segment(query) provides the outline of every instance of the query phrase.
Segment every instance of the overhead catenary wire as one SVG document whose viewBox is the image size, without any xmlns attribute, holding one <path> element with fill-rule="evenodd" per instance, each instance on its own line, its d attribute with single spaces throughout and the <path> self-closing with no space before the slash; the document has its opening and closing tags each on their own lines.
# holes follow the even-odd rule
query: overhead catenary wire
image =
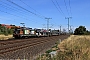
<svg viewBox="0 0 90 60">
<path fill-rule="evenodd" d="M 51 0 L 53 4 L 61 15 L 65 17 L 61 12 L 54 2 L 55 1 Z"/>
<path fill-rule="evenodd" d="M 22 17 L 15 15 L 5 11 L 0 10 L 0 12 L 2 12 L 10 15 L 15 16 L 19 18 L 23 18 Z M 38 23 L 40 22 L 33 21 L 32 22 Z M 24 22 L 25 20 L 32 21 L 24 18 L 25 19 Z M 14 20 L 13 22 L 15 22 Z M 9 19 L 9 21 L 10 21 L 10 20 Z M 19 21 L 19 23 L 20 23 L 20 22 Z"/>
<path fill-rule="evenodd" d="M 44 16 L 40 13 L 31 7 L 27 4 L 21 0 L 20 0 L 21 2 L 33 10 L 39 14 L 37 15 L 39 15 L 45 19 L 47 17 Z M 48 27 L 47 28 L 48 30 Z"/>
<path fill-rule="evenodd" d="M 9 4 L 4 2 L 1 0 L 0 1 L 1 2 L 7 6 L 14 8 L 14 9 L 19 11 L 25 14 L 27 12 L 20 9 Z"/>
<path fill-rule="evenodd" d="M 21 18 L 29 21 L 35 22 L 35 21 L 27 19 L 28 18 L 22 17 L 19 15 L 19 16 L 12 13 L 10 13 L 6 11 L 0 10 L 0 12 L 1 12 L 11 15 L 15 17 L 17 17 L 21 19 Z M 7 9 L 6 7 L 5 9 Z"/>
<path fill-rule="evenodd" d="M 21 0 L 20 0 L 21 2 L 30 8 L 36 12 L 41 16 L 45 18 L 45 16 L 44 16 L 36 10 L 35 9 L 31 7 L 27 4 Z"/>
<path fill-rule="evenodd" d="M 30 16 L 30 14 L 27 15 L 27 12 L 22 10 L 22 9 L 20 9 L 14 6 L 4 2 L 2 0 L 0 0 L 0 3 L 2 3 L 2 4 L 0 4 L 1 5 L 1 7 L 7 8 L 6 9 L 9 9 L 11 11 L 13 10 L 14 12 L 18 14 L 18 13 L 20 14 L 19 16 L 22 16 L 26 18 L 27 17 Z M 35 20 L 35 19 L 32 19 L 32 20 Z M 7 11 L 7 10 L 6 11 Z M 31 19 L 31 18 L 30 18 Z"/>
<path fill-rule="evenodd" d="M 28 21 L 32 22 L 31 21 L 36 23 L 40 23 L 34 20 L 35 19 L 29 20 L 32 18 L 29 19 L 24 16 L 28 16 L 22 12 L 25 12 L 19 9 L 14 8 L 14 7 L 9 4 L 4 3 L 4 2 L 0 0 L 0 2 L 2 2 L 3 4 L 0 3 L 0 6 L 3 8 L 5 8 L 5 10 L 0 10 L 0 12 L 2 12 L 8 14 L 12 16 L 17 17 L 21 19 L 25 19 L 22 21 L 26 21 L 24 20 Z M 13 13 L 14 11 L 15 13 Z M 5 7 L 5 5 L 6 5 L 6 6 Z M 10 12 L 9 13 L 9 11 L 10 11 Z M 17 12 L 15 12 L 15 11 L 16 11 Z M 20 12 L 21 12 L 21 13 L 20 14 Z"/>
<path fill-rule="evenodd" d="M 66 8 L 68 15 L 69 16 L 70 16 L 69 13 L 67 5 L 65 0 L 64 1 Z"/>
<path fill-rule="evenodd" d="M 70 13 L 72 17 L 71 5 L 71 1 L 69 0 L 69 1 Z"/>
<path fill-rule="evenodd" d="M 24 17 L 27 16 L 26 14 L 30 14 L 30 13 L 16 6 L 10 4 L 10 3 L 7 3 L 8 1 L 7 2 L 4 2 L 2 0 L 0 0 L 0 3 L 1 4 L 0 7 L 3 9 L 0 9 L 0 11 L 1 13 L 5 13 L 5 16 L 6 14 L 9 14 L 7 15 L 8 16 L 8 18 L 11 18 L 11 19 L 6 19 L 7 21 L 10 21 L 11 20 L 13 23 L 15 19 L 15 21 L 18 21 L 17 23 L 20 23 L 22 21 L 22 22 L 26 22 L 27 21 L 30 22 L 29 25 L 32 22 L 40 24 L 41 21 L 39 22 L 34 19 L 32 19 L 30 17 L 27 18 L 27 17 Z M 15 18 L 12 18 L 12 17 L 15 17 Z M 32 15 L 34 16 L 33 14 L 31 14 Z M 30 15 L 27 15 L 30 16 Z M 5 20 L 5 19 L 2 19 Z M 25 13 L 27 13 L 25 14 Z M 19 21 L 21 21 L 19 22 Z M 10 24 L 11 24 L 11 23 Z M 28 24 L 28 23 L 27 23 Z M 31 25 L 32 25 L 32 24 Z"/>
<path fill-rule="evenodd" d="M 66 17 L 60 6 L 57 1 L 58 0 L 55 0 L 57 4 L 57 5 L 59 8 L 62 14 Z"/>
<path fill-rule="evenodd" d="M 68 19 L 68 33 L 70 33 L 69 27 L 70 23 L 69 22 L 70 18 L 73 18 L 71 17 L 70 16 L 67 6 L 66 1 L 64 0 L 64 1 L 66 8 L 67 12 L 69 17 L 65 17 L 65 19 Z M 70 10 L 71 10 L 70 1 L 71 0 L 69 0 L 69 4 Z M 71 12 L 72 11 L 70 11 L 70 12 Z"/>
<path fill-rule="evenodd" d="M 20 1 L 27 6 L 32 9 L 36 12 L 39 13 L 37 14 L 44 18 L 47 18 L 41 14 L 31 7 L 27 4 L 21 0 Z M 48 28 L 48 27 L 47 26 L 47 28 Z"/>
<path fill-rule="evenodd" d="M 35 19 L 29 17 L 29 16 L 33 16 L 33 15 L 31 15 L 28 12 L 22 9 L 19 8 L 17 6 L 16 7 L 7 3 L 4 2 L 0 0 L 0 2 L 2 2 L 3 5 L 5 9 L 6 8 L 12 11 L 13 10 L 14 12 L 18 14 L 19 13 L 20 15 L 19 16 L 21 16 L 25 18 L 27 17 L 28 18 L 29 17 L 29 19 L 32 19 L 31 22 L 32 20 L 35 20 Z M 29 20 L 29 21 L 31 21 Z M 5 5 L 5 6 L 4 5 Z M 16 11 L 16 12 L 15 11 Z M 27 14 L 28 14 L 28 15 Z M 35 22 L 35 21 L 34 22 Z"/>
<path fill-rule="evenodd" d="M 1 18 L 0 16 L 1 21 L 2 20 L 6 20 L 18 23 L 20 23 L 14 19 L 13 20 Z"/>
<path fill-rule="evenodd" d="M 21 15 L 21 12 L 12 8 L 9 7 L 4 5 L 0 4 L 0 6 L 5 7 L 3 8 L 8 9 L 15 12 L 15 10 L 17 14 L 20 13 Z M 22 16 L 26 17 L 26 15 L 22 14 Z"/>
<path fill-rule="evenodd" d="M 10 0 L 6 0 L 9 2 L 22 9 L 36 16 L 40 18 L 43 18 L 41 16 L 35 13 L 28 10 L 23 7 L 22 7 L 19 5 L 15 3 Z"/>
</svg>

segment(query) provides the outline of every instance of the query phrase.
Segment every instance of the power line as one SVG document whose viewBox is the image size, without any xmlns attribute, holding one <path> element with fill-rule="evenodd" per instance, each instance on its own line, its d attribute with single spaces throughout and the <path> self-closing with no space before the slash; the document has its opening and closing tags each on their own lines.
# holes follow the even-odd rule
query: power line
<svg viewBox="0 0 90 60">
<path fill-rule="evenodd" d="M 9 0 L 6 0 L 11 3 L 24 10 L 40 18 L 43 18 L 39 15 L 37 15 L 37 14 L 30 11 L 26 9 L 15 3 Z"/>
<path fill-rule="evenodd" d="M 19 16 L 9 13 L 5 11 L 0 10 L 2 12 L 9 14 L 14 16 L 19 17 Z M 20 16 L 20 18 L 21 18 L 21 17 Z"/>
<path fill-rule="evenodd" d="M 9 19 L 3 19 L 6 20 L 18 23 L 20 22 L 15 21 L 17 20 L 13 21 Z M 3 18 L 0 17 L 1 21 Z"/>
<path fill-rule="evenodd" d="M 22 11 L 22 10 L 15 7 L 2 1 L 0 0 L 0 2 L 4 3 L 6 6 L 12 7 L 17 10 L 18 10 L 23 13 L 23 12 L 27 12 L 26 11 Z"/>
<path fill-rule="evenodd" d="M 43 17 L 45 18 L 46 17 L 42 15 L 37 11 L 24 2 L 21 0 L 20 0 L 21 2 L 33 10 Z"/>
<path fill-rule="evenodd" d="M 69 13 L 66 2 L 65 0 L 64 1 L 66 8 L 68 14 L 69 16 Z"/>
<path fill-rule="evenodd" d="M 5 11 L 4 10 L 0 10 L 0 12 L 2 12 L 10 15 L 13 16 L 24 19 L 24 22 L 26 20 L 27 21 L 28 20 L 28 21 L 32 21 L 36 23 L 39 23 L 39 22 L 37 22 L 35 20 L 34 21 L 33 20 L 29 20 L 28 18 L 25 17 L 26 16 L 26 14 L 23 14 L 24 11 L 21 10 L 20 9 L 18 10 L 18 9 L 16 9 L 16 7 L 14 8 L 13 5 L 12 6 L 9 4 L 3 2 L 3 1 L 0 0 L 0 2 L 4 3 L 4 5 L 3 4 L 0 4 L 0 5 L 2 8 L 4 7 L 5 8 Z M 12 11 L 14 11 L 11 13 L 10 12 Z M 20 13 L 20 15 L 17 14 Z M 15 12 L 15 11 L 17 11 Z M 5 6 L 6 5 L 6 6 Z M 8 10 L 9 10 L 9 11 Z M 11 10 L 11 11 L 10 10 Z M 9 11 L 10 11 L 10 12 Z M 14 12 L 14 13 L 13 13 Z M 14 13 L 15 13 L 15 14 Z M 22 15 L 21 14 L 22 14 Z M 25 16 L 24 16 L 25 15 Z"/>
<path fill-rule="evenodd" d="M 0 10 L 0 12 L 1 12 L 14 16 L 21 18 L 23 18 L 22 17 L 9 13 L 5 11 Z M 25 18 L 22 19 L 24 19 L 30 21 L 32 20 L 29 20 Z M 39 22 L 33 21 L 32 22 L 38 23 Z"/>
<path fill-rule="evenodd" d="M 55 1 L 51 0 L 54 5 L 59 12 L 61 14 L 62 14 L 62 17 L 63 15 L 54 2 Z M 65 17 L 65 16 L 64 15 L 64 17 Z"/>
<path fill-rule="evenodd" d="M 18 16 L 28 17 L 29 13 L 27 16 L 27 12 L 20 9 L 16 7 L 15 7 L 12 5 L 6 3 L 0 0 L 0 2 L 2 2 L 2 4 L 0 4 L 2 7 L 6 8 L 6 12 L 8 8 L 10 12 L 10 9 L 12 11 L 13 9 L 14 13 L 17 13 L 17 14 L 20 13 L 20 15 Z M 16 11 L 17 12 L 15 12 L 15 11 Z M 34 19 L 33 18 L 33 20 L 34 20 Z"/>
<path fill-rule="evenodd" d="M 0 2 L 2 2 L 2 4 L 0 4 L 2 7 L 6 8 L 6 12 L 8 8 L 10 10 L 12 11 L 13 9 L 14 12 L 18 14 L 19 13 L 20 13 L 19 17 L 20 16 L 26 17 L 25 18 L 29 16 L 29 13 L 27 16 L 27 12 L 20 9 L 11 5 L 6 3 L 0 0 Z M 32 20 L 34 20 L 33 18 Z M 16 11 L 17 12 L 15 12 L 15 11 Z M 30 17 L 30 19 L 31 19 L 31 18 Z"/>
<path fill-rule="evenodd" d="M 17 11 L 18 13 L 22 13 L 18 11 L 14 9 L 4 5 L 0 4 L 1 6 L 7 9 L 12 10 L 15 12 L 15 10 L 17 14 Z M 24 14 L 21 15 L 24 16 L 25 18 L 26 14 L 25 17 Z"/>
<path fill-rule="evenodd" d="M 69 4 L 71 16 L 72 16 L 71 5 L 71 4 L 70 0 L 69 0 Z"/>
<path fill-rule="evenodd" d="M 58 0 L 55 0 L 60 10 L 64 16 L 65 16 L 65 15 L 62 10 L 60 6 L 57 1 Z"/>
<path fill-rule="evenodd" d="M 14 14 L 4 11 L 0 10 L 0 12 L 1 12 L 14 16 L 27 20 L 29 19 L 19 16 L 18 16 Z M 29 21 L 31 21 L 30 19 Z M 34 20 L 33 22 L 35 22 Z"/>
</svg>

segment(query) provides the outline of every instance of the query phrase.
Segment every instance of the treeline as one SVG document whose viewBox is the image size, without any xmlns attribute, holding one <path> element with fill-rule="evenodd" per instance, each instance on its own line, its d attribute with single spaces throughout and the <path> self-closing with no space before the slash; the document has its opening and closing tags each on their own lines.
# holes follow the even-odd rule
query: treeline
<svg viewBox="0 0 90 60">
<path fill-rule="evenodd" d="M 79 27 L 75 29 L 74 34 L 75 35 L 90 35 L 90 31 L 89 31 L 84 27 L 86 26 L 79 26 Z"/>
<path fill-rule="evenodd" d="M 13 29 L 7 28 L 4 26 L 3 27 L 0 23 L 0 36 L 2 34 L 6 35 L 10 35 L 13 34 Z"/>
</svg>

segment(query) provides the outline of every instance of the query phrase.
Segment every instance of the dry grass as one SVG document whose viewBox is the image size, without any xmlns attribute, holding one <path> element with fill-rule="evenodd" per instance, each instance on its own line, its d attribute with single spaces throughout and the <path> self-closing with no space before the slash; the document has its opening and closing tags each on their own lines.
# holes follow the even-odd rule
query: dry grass
<svg viewBox="0 0 90 60">
<path fill-rule="evenodd" d="M 90 35 L 77 36 L 73 35 L 71 36 L 67 39 L 66 39 L 59 44 L 58 46 L 60 49 L 60 51 L 67 53 L 72 53 L 74 59 L 71 59 L 70 58 L 72 57 L 68 56 L 69 60 L 74 60 L 75 59 L 78 60 L 90 60 Z M 67 58 L 67 60 L 68 60 L 68 59 Z"/>
<path fill-rule="evenodd" d="M 4 35 L 0 35 L 0 40 L 6 40 L 12 38 L 14 37 L 11 35 L 6 36 Z"/>
</svg>

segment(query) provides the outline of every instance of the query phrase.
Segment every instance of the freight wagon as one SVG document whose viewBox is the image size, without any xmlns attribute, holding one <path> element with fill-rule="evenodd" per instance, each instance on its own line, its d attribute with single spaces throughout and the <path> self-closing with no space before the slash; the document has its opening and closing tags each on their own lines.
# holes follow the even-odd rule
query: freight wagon
<svg viewBox="0 0 90 60">
<path fill-rule="evenodd" d="M 51 30 L 51 35 L 56 36 L 58 36 L 60 34 L 59 30 Z"/>
</svg>

